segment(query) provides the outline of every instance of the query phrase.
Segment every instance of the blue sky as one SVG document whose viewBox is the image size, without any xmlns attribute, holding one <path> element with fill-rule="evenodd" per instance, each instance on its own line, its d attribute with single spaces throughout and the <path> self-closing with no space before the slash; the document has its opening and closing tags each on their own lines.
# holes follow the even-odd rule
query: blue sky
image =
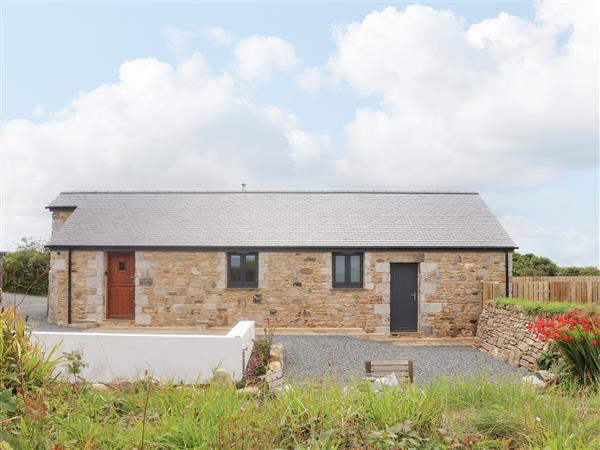
<svg viewBox="0 0 600 450">
<path fill-rule="evenodd" d="M 598 114 L 597 25 L 592 3 L 562 10 L 555 4 L 488 2 L 362 3 L 145 3 L 4 3 L 2 33 L 3 118 L 2 246 L 8 248 L 24 234 L 47 239 L 50 224 L 43 206 L 61 189 L 208 189 L 235 188 L 244 180 L 254 189 L 459 189 L 480 191 L 522 249 L 548 255 L 562 264 L 598 265 Z M 188 61 L 198 79 L 171 78 L 160 62 L 180 74 Z M 227 42 L 217 42 L 208 34 L 211 28 L 221 29 Z M 589 63 L 590 74 L 576 81 L 572 75 L 584 70 Z M 140 105 L 160 111 L 153 115 L 138 113 Z M 177 48 L 173 32 L 184 36 Z M 251 156 L 258 154 L 261 164 L 252 163 Z M 121 127 L 128 119 L 136 126 Z"/>
</svg>

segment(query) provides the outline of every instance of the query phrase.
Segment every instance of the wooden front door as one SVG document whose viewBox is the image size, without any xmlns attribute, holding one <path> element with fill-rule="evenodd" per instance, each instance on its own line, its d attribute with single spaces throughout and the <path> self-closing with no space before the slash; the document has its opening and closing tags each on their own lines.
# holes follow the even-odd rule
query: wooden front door
<svg viewBox="0 0 600 450">
<path fill-rule="evenodd" d="M 135 282 L 134 253 L 108 253 L 108 260 L 107 289 L 107 319 L 134 319 L 134 288 Z"/>
<path fill-rule="evenodd" d="M 418 291 L 417 282 L 418 268 L 417 264 L 407 263 L 393 263 L 390 270 L 391 274 L 390 323 L 390 328 L 392 332 L 412 332 L 417 330 L 418 300 Z"/>
</svg>

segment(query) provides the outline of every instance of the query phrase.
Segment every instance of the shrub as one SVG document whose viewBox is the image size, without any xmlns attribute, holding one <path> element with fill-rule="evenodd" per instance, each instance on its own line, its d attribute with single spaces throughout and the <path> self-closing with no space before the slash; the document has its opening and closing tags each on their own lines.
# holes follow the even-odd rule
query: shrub
<svg viewBox="0 0 600 450">
<path fill-rule="evenodd" d="M 267 366 L 263 364 L 260 365 L 255 368 L 255 375 L 260 376 L 262 376 L 266 374 L 267 370 Z"/>
<path fill-rule="evenodd" d="M 48 250 L 44 248 L 44 242 L 23 238 L 21 243 L 15 251 L 8 254 L 4 257 L 4 262 L 3 291 L 46 296 L 48 292 L 48 275 L 50 263 L 50 254 Z"/>
<path fill-rule="evenodd" d="M 550 318 L 542 317 L 528 326 L 539 339 L 547 341 L 555 342 L 568 366 L 569 371 L 583 384 L 600 382 L 600 316 L 586 316 L 577 308 L 570 313 L 560 314 Z"/>
<path fill-rule="evenodd" d="M 27 330 L 23 321 L 17 312 L 12 308 L 3 307 L 0 311 L 0 389 L 28 389 L 35 386 L 42 386 L 54 380 L 54 373 L 57 366 L 62 362 L 62 358 L 54 358 L 56 348 L 51 349 L 46 355 L 39 344 L 31 338 L 31 331 Z"/>
<path fill-rule="evenodd" d="M 267 365 L 269 361 L 270 356 L 271 342 L 269 339 L 262 338 L 256 340 L 255 343 L 257 347 L 261 362 L 265 365 Z"/>
</svg>

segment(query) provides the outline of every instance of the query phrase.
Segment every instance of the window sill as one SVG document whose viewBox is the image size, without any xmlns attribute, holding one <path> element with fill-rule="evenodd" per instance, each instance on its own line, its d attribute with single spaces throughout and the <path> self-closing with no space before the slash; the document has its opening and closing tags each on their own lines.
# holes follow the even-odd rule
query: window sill
<svg viewBox="0 0 600 450">
<path fill-rule="evenodd" d="M 237 291 L 256 291 L 261 289 L 258 287 L 228 287 L 224 289 L 226 290 Z"/>
<path fill-rule="evenodd" d="M 363 287 L 332 287 L 331 290 L 338 291 L 366 291 L 367 289 Z"/>
</svg>

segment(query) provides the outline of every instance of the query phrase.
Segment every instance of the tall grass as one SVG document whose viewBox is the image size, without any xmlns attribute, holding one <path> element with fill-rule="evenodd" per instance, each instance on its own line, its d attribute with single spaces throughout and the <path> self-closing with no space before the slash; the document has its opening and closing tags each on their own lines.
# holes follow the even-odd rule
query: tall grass
<svg viewBox="0 0 600 450">
<path fill-rule="evenodd" d="M 56 347 L 46 352 L 32 337 L 31 331 L 27 327 L 17 311 L 11 307 L 1 307 L 0 312 L 0 388 L 9 389 L 25 389 L 46 384 L 54 379 L 54 374 L 57 367 L 62 362 L 62 358 L 55 357 Z"/>
<path fill-rule="evenodd" d="M 201 387 L 164 385 L 153 386 L 151 396 L 147 395 L 147 383 L 141 382 L 131 387 L 99 392 L 85 386 L 75 391 L 68 385 L 59 385 L 40 395 L 47 406 L 45 414 L 25 413 L 22 418 L 7 425 L 7 432 L 25 448 L 129 448 L 140 448 L 142 429 L 145 423 L 145 449 L 208 448 L 212 449 L 291 448 L 396 448 L 413 441 L 416 448 L 553 448 L 559 449 L 600 448 L 599 393 L 590 391 L 565 392 L 557 388 L 541 393 L 514 380 L 491 382 L 484 377 L 469 380 L 441 378 L 426 386 L 411 385 L 397 388 L 387 388 L 378 393 L 373 393 L 368 385 L 357 382 L 345 388 L 330 381 L 322 384 L 306 383 L 301 386 L 294 385 L 274 396 L 255 397 L 242 395 L 222 384 Z"/>
</svg>

